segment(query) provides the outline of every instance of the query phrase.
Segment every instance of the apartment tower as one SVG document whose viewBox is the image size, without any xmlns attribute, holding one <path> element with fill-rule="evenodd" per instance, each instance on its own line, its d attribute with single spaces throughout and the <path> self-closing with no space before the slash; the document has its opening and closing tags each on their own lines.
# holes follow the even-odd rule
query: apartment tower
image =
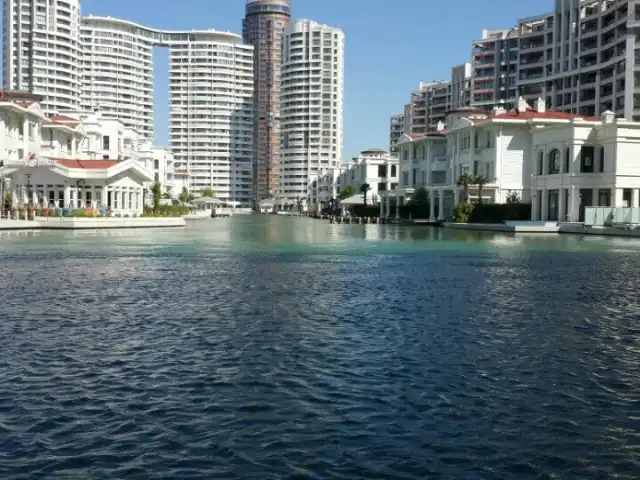
<svg viewBox="0 0 640 480">
<path fill-rule="evenodd" d="M 22 91 L 44 96 L 41 108 L 48 114 L 63 110 L 77 109 L 79 105 L 80 83 L 79 60 L 80 54 L 79 30 L 80 10 L 79 0 L 4 0 L 3 21 L 3 83 L 6 90 Z"/>
<path fill-rule="evenodd" d="M 340 164 L 343 150 L 344 84 L 344 34 L 341 30 L 309 20 L 297 20 L 288 26 L 283 35 L 281 105 L 282 111 L 280 181 L 278 204 L 292 204 L 307 201 L 309 196 L 309 185 L 325 170 L 336 167 Z"/>
<path fill-rule="evenodd" d="M 280 136 L 280 104 L 281 58 L 281 42 L 282 32 L 290 22 L 291 12 L 288 0 L 247 0 L 245 15 L 243 22 L 243 41 L 254 47 L 254 114 L 253 129 L 254 147 L 253 170 L 253 196 L 256 203 L 263 199 L 277 195 L 278 185 L 278 165 L 280 158 L 279 140 Z"/>
</svg>

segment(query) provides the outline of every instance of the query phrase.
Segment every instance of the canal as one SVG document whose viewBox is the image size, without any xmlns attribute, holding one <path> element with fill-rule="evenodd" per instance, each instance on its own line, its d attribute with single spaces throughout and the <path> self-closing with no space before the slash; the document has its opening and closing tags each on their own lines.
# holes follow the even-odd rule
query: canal
<svg viewBox="0 0 640 480">
<path fill-rule="evenodd" d="M 550 235 L 517 236 L 386 225 L 333 225 L 323 221 L 275 216 L 249 216 L 195 222 L 185 229 L 150 231 L 0 233 L 0 478 L 22 479 L 41 478 L 319 479 L 530 478 L 636 478 L 640 467 L 640 322 L 640 240 Z"/>
</svg>

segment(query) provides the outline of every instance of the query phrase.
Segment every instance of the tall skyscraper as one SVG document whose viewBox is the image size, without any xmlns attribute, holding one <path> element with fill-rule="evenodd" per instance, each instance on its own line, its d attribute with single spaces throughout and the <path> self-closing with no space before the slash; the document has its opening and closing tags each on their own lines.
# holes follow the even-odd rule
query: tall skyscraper
<svg viewBox="0 0 640 480">
<path fill-rule="evenodd" d="M 79 108 L 80 84 L 79 60 L 80 54 L 79 31 L 80 9 L 79 0 L 4 0 L 3 19 L 3 81 L 5 90 L 17 90 L 42 95 L 44 99 L 41 106 L 46 113 Z"/>
<path fill-rule="evenodd" d="M 254 130 L 253 193 L 255 202 L 278 194 L 278 166 L 280 158 L 280 104 L 281 64 L 281 37 L 291 18 L 291 12 L 288 0 L 247 0 L 245 16 L 243 23 L 243 40 L 254 47 Z"/>
<path fill-rule="evenodd" d="M 233 201 L 248 205 L 252 203 L 253 99 L 253 46 L 243 44 L 239 35 L 211 30 L 191 31 L 158 30 L 117 18 L 88 16 L 82 18 L 83 69 L 82 104 L 85 108 L 100 108 L 104 117 L 117 119 L 149 139 L 153 138 L 154 128 L 153 67 L 153 48 L 162 47 L 169 49 L 170 140 L 176 168 L 188 171 L 190 191 L 197 193 L 206 188 L 212 188 L 221 200 Z"/>
<path fill-rule="evenodd" d="M 325 170 L 336 167 L 341 163 L 343 150 L 344 84 L 344 34 L 341 30 L 309 20 L 298 20 L 289 25 L 283 34 L 281 112 L 281 153 L 279 199 L 281 203 L 295 204 L 309 198 L 309 184 Z"/>
</svg>

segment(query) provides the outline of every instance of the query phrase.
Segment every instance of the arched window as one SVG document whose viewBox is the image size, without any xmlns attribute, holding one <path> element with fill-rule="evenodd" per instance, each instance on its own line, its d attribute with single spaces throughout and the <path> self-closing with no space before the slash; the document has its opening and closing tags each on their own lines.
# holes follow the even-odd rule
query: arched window
<svg viewBox="0 0 640 480">
<path fill-rule="evenodd" d="M 548 174 L 556 174 L 560 173 L 561 159 L 561 152 L 557 149 L 553 149 L 548 156 Z"/>
</svg>

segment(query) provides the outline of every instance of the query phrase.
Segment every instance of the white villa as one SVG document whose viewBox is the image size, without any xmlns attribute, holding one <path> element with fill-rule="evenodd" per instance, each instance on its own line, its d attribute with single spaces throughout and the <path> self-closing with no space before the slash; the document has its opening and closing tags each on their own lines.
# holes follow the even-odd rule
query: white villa
<svg viewBox="0 0 640 480">
<path fill-rule="evenodd" d="M 11 194 L 13 207 L 33 206 L 37 207 L 109 209 L 113 214 L 130 215 L 143 213 L 145 192 L 155 179 L 154 157 L 155 153 L 148 147 L 152 159 L 148 164 L 138 152 L 141 147 L 135 131 L 125 128 L 119 121 L 102 119 L 98 113 L 70 112 L 45 117 L 39 106 L 40 97 L 19 92 L 2 92 L 0 96 L 0 186 L 4 198 Z M 162 167 L 163 175 L 173 167 Z M 157 157 L 165 158 L 159 151 Z"/>
<path fill-rule="evenodd" d="M 606 112 L 600 117 L 588 117 L 546 110 L 543 100 L 538 100 L 533 108 L 520 98 L 517 107 L 509 111 L 499 107 L 490 112 L 471 109 L 452 111 L 447 116 L 448 130 L 440 123 L 438 130 L 424 134 L 404 135 L 397 142 L 400 168 L 400 182 L 397 188 L 384 194 L 380 214 L 388 218 L 392 201 L 401 205 L 409 200 L 417 188 L 425 188 L 430 196 L 431 220 L 451 218 L 455 206 L 462 201 L 463 187 L 456 184 L 463 173 L 486 177 L 487 182 L 482 189 L 482 202 L 487 203 L 505 203 L 509 196 L 517 195 L 522 202 L 532 203 L 532 220 L 583 221 L 586 206 L 640 206 L 640 164 L 636 152 L 640 150 L 640 124 L 619 119 L 611 112 Z M 474 184 L 468 187 L 469 201 L 478 203 L 479 189 Z"/>
</svg>

